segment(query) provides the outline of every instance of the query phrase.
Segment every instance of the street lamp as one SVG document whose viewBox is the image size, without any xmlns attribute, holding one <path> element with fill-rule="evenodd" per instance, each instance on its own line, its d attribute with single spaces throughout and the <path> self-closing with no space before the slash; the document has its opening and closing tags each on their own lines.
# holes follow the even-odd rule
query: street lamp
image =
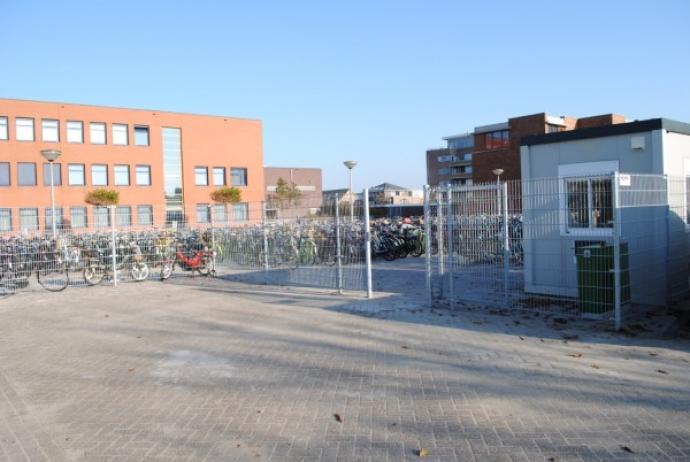
<svg viewBox="0 0 690 462">
<path fill-rule="evenodd" d="M 350 206 L 351 223 L 354 223 L 354 197 L 352 177 L 352 172 L 353 168 L 357 165 L 357 161 L 352 160 L 348 160 L 343 162 L 344 166 L 349 170 L 349 184 L 350 198 L 351 208 Z"/>
<path fill-rule="evenodd" d="M 504 170 L 499 168 L 492 170 L 492 173 L 497 176 L 497 184 L 500 185 L 500 177 L 504 172 Z"/>
<path fill-rule="evenodd" d="M 41 155 L 49 162 L 50 168 L 50 176 L 51 198 L 51 207 L 52 227 L 52 231 L 53 237 L 55 240 L 57 233 L 56 226 L 55 207 L 54 184 L 54 169 L 53 162 L 59 158 L 62 153 L 58 150 L 49 149 L 47 150 L 42 150 Z"/>
</svg>

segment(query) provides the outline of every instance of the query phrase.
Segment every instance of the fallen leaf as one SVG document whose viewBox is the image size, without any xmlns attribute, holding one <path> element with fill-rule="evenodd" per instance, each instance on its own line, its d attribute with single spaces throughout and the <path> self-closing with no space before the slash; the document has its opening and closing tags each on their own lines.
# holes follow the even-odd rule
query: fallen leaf
<svg viewBox="0 0 690 462">
<path fill-rule="evenodd" d="M 521 336 L 519 336 L 520 341 L 521 340 L 523 340 L 525 339 Z"/>
<path fill-rule="evenodd" d="M 663 374 L 668 374 L 668 372 L 664 370 L 660 369 L 658 369 L 657 372 Z"/>
<path fill-rule="evenodd" d="M 127 370 L 130 372 L 132 372 L 136 369 L 133 368 L 131 368 Z"/>
<path fill-rule="evenodd" d="M 343 419 L 340 414 L 336 413 L 332 415 L 337 422 L 342 423 L 343 421 Z"/>
<path fill-rule="evenodd" d="M 425 457 L 430 455 L 430 453 L 428 449 L 424 448 L 420 448 L 417 452 L 417 455 L 420 457 Z"/>
<path fill-rule="evenodd" d="M 627 446 L 620 446 L 620 448 L 624 451 L 632 454 L 633 453 L 635 452 L 632 450 Z"/>
<path fill-rule="evenodd" d="M 597 364 L 592 364 L 591 367 L 595 369 L 600 369 L 600 366 L 596 365 Z"/>
<path fill-rule="evenodd" d="M 583 356 L 582 353 L 570 353 L 572 354 L 568 354 L 568 356 L 576 358 L 579 358 Z"/>
<path fill-rule="evenodd" d="M 107 314 L 106 314 L 103 316 L 107 318 L 110 316 Z"/>
<path fill-rule="evenodd" d="M 649 355 L 650 356 L 654 357 L 659 356 L 657 355 L 659 354 L 650 352 Z"/>
<path fill-rule="evenodd" d="M 405 345 L 402 345 L 401 348 L 404 349 L 409 349 L 409 346 Z"/>
<path fill-rule="evenodd" d="M 544 339 L 540 338 L 540 340 L 539 338 L 540 342 L 544 343 L 545 342 Z"/>
</svg>

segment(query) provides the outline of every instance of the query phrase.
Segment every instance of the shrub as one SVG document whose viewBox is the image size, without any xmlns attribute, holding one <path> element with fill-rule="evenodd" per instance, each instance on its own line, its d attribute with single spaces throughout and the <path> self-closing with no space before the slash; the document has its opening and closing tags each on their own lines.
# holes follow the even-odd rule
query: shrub
<svg viewBox="0 0 690 462">
<path fill-rule="evenodd" d="M 221 203 L 237 203 L 241 201 L 241 192 L 238 188 L 232 187 L 224 187 L 216 190 L 211 193 L 211 199 L 216 202 Z"/>
<path fill-rule="evenodd" d="M 99 206 L 117 205 L 119 202 L 119 192 L 117 191 L 105 189 L 97 189 L 87 193 L 85 198 L 85 202 L 92 205 Z"/>
</svg>

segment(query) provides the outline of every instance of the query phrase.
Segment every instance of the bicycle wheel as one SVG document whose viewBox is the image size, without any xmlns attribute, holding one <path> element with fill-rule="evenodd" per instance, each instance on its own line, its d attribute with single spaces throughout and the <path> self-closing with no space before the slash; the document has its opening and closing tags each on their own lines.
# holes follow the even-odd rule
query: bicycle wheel
<svg viewBox="0 0 690 462">
<path fill-rule="evenodd" d="M 145 261 L 133 261 L 130 270 L 130 275 L 134 280 L 139 282 L 147 279 L 149 275 L 150 271 L 149 267 Z"/>
<path fill-rule="evenodd" d="M 52 292 L 58 292 L 63 290 L 68 286 L 69 280 L 67 268 L 66 266 L 59 262 L 51 263 L 50 261 L 42 264 L 37 271 L 37 278 L 40 285 L 45 289 Z"/>
<path fill-rule="evenodd" d="M 209 255 L 205 255 L 201 257 L 201 262 L 197 269 L 200 275 L 204 276 L 208 276 L 209 274 L 212 270 L 212 257 Z"/>
<path fill-rule="evenodd" d="M 162 280 L 166 280 L 170 278 L 173 272 L 174 266 L 172 262 L 168 261 L 163 261 L 161 265 L 160 275 L 160 279 Z"/>
<path fill-rule="evenodd" d="M 83 271 L 83 278 L 85 282 L 89 285 L 93 286 L 101 283 L 105 275 L 105 269 L 103 265 L 97 259 L 93 259 L 86 262 Z"/>
</svg>

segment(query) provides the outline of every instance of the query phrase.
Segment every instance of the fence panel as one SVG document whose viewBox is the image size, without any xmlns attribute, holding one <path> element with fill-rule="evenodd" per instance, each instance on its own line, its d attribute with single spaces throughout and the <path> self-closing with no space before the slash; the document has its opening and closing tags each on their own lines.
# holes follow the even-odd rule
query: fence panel
<svg viewBox="0 0 690 462">
<path fill-rule="evenodd" d="M 427 207 L 430 219 L 431 246 L 438 248 L 429 261 L 430 293 L 433 302 L 448 304 L 462 303 L 499 308 L 522 309 L 575 314 L 586 317 L 614 319 L 619 328 L 624 319 L 625 311 L 640 305 L 664 306 L 688 294 L 688 260 L 690 255 L 688 198 L 688 179 L 654 175 L 614 174 L 548 178 L 451 188 L 431 188 L 427 196 Z"/>
<path fill-rule="evenodd" d="M 102 283 L 135 282 L 148 279 L 163 280 L 171 277 L 212 275 L 244 284 L 294 286 L 361 291 L 367 290 L 364 252 L 365 238 L 361 206 L 352 208 L 355 219 L 351 221 L 349 204 L 306 204 L 294 202 L 287 204 L 248 203 L 241 206 L 200 204 L 190 211 L 172 214 L 163 207 L 140 207 L 118 206 L 114 208 L 90 207 L 69 208 L 73 215 L 62 218 L 62 207 L 56 207 L 56 237 L 52 231 L 51 214 L 43 221 L 35 208 L 0 209 L 10 211 L 7 215 L 0 214 L 0 295 L 40 287 L 59 291 L 69 286 L 88 286 Z M 340 220 L 344 208 L 348 208 L 346 218 Z"/>
</svg>

